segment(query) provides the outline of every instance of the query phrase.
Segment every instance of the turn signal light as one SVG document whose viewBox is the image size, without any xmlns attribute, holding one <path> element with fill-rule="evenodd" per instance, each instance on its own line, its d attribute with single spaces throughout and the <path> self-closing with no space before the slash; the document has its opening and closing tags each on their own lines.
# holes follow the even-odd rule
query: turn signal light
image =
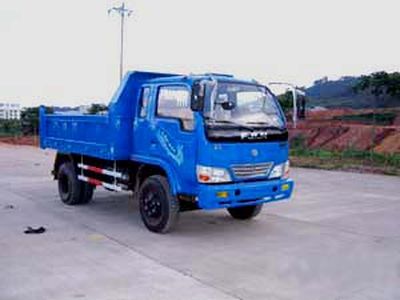
<svg viewBox="0 0 400 300">
<path fill-rule="evenodd" d="M 226 191 L 220 191 L 216 193 L 216 196 L 219 198 L 227 198 L 228 196 L 228 192 Z"/>
</svg>

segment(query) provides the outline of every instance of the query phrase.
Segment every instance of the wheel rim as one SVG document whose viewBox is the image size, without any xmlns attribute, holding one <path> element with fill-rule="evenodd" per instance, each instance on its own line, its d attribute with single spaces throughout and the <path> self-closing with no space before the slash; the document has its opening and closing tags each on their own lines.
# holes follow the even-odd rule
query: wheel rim
<svg viewBox="0 0 400 300">
<path fill-rule="evenodd" d="M 144 190 L 142 201 L 142 211 L 145 218 L 149 224 L 154 225 L 158 224 L 161 221 L 163 214 L 162 215 L 163 207 L 162 195 L 159 191 L 155 190 L 150 186 Z"/>
</svg>

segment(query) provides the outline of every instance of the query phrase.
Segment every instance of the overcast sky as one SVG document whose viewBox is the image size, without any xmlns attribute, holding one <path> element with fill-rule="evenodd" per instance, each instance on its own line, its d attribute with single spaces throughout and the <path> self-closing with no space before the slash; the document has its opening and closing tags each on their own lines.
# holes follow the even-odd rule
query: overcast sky
<svg viewBox="0 0 400 300">
<path fill-rule="evenodd" d="M 264 82 L 279 80 L 289 81 L 299 85 L 310 85 L 314 80 L 326 76 L 336 78 L 345 75 L 358 75 L 380 70 L 400 71 L 400 41 L 399 37 L 400 21 L 400 0 L 381 0 L 377 1 L 363 0 L 273 0 L 126 0 L 127 5 L 135 11 L 126 24 L 126 69 L 185 73 L 216 72 L 231 73 L 246 78 L 250 77 Z M 18 102 L 25 106 L 41 104 L 64 105 L 77 105 L 93 101 L 107 103 L 118 85 L 119 41 L 119 19 L 117 15 L 108 16 L 107 9 L 120 4 L 120 1 L 98 0 L 12 0 L 0 0 L 0 101 Z"/>
</svg>

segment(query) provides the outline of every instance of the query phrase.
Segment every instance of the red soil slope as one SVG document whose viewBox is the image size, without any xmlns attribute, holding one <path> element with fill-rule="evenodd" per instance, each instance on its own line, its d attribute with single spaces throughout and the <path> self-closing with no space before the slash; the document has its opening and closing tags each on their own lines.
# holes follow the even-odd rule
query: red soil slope
<svg viewBox="0 0 400 300">
<path fill-rule="evenodd" d="M 290 139 L 292 140 L 301 136 L 305 143 L 305 145 L 311 149 L 322 149 L 338 151 L 342 151 L 346 149 L 361 150 L 373 150 L 377 152 L 387 154 L 400 153 L 400 110 L 392 110 L 398 114 L 392 125 L 388 126 L 358 124 L 354 121 L 348 122 L 333 120 L 334 116 L 369 113 L 373 111 L 369 109 L 365 110 L 336 109 L 335 110 L 312 112 L 308 114 L 306 120 L 299 122 L 297 129 L 290 129 Z"/>
</svg>

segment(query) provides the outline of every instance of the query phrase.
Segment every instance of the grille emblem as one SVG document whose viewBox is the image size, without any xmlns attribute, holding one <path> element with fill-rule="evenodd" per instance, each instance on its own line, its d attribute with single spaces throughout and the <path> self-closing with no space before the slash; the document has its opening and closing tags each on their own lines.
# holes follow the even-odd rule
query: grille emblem
<svg viewBox="0 0 400 300">
<path fill-rule="evenodd" d="M 257 157 L 258 155 L 258 150 L 257 149 L 253 149 L 251 150 L 251 154 L 253 157 Z"/>
</svg>

